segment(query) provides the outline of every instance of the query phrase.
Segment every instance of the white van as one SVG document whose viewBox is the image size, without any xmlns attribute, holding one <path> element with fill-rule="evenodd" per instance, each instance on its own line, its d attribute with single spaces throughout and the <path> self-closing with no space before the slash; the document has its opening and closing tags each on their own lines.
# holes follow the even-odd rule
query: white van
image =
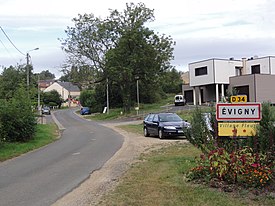
<svg viewBox="0 0 275 206">
<path fill-rule="evenodd" d="M 174 100 L 175 107 L 176 106 L 181 105 L 185 105 L 186 101 L 183 95 L 175 95 Z"/>
</svg>

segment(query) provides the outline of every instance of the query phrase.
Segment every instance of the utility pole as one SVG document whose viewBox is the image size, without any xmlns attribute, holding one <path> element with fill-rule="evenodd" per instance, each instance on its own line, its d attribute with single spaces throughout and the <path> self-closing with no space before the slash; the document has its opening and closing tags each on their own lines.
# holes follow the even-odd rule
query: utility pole
<svg viewBox="0 0 275 206">
<path fill-rule="evenodd" d="M 107 98 L 106 102 L 107 100 L 107 106 L 106 104 L 107 108 L 107 114 L 109 114 L 109 88 L 108 77 L 107 79 L 107 83 L 106 94 Z"/>
<path fill-rule="evenodd" d="M 29 71 L 30 73 L 29 69 L 30 63 L 29 65 L 29 60 L 30 56 L 28 52 L 26 55 L 27 61 L 27 66 L 26 64 L 27 68 L 27 88 L 29 91 L 29 80 L 30 76 Z"/>
<path fill-rule="evenodd" d="M 140 110 L 139 105 L 139 76 L 137 76 L 135 77 L 136 81 L 136 86 L 137 92 L 136 90 L 137 96 L 137 105 L 136 112 L 137 110 L 137 115 L 139 115 L 139 108 Z"/>
<path fill-rule="evenodd" d="M 38 73 L 38 103 L 37 101 L 38 105 L 38 112 L 40 116 L 40 110 L 41 112 L 40 105 L 40 83 L 39 85 L 40 81 L 40 77 Z"/>
</svg>

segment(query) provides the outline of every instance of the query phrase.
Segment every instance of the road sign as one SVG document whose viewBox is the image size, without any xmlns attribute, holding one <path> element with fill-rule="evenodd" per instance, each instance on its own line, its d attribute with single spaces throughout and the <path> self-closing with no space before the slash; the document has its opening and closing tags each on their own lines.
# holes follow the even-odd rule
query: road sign
<svg viewBox="0 0 275 206">
<path fill-rule="evenodd" d="M 231 96 L 230 98 L 230 102 L 233 103 L 246 103 L 247 101 L 247 96 L 245 95 L 238 95 L 236 96 Z"/>
<path fill-rule="evenodd" d="M 218 135 L 221 136 L 237 136 L 235 137 L 242 136 L 255 136 L 256 132 L 257 125 L 259 125 L 259 123 L 257 122 L 237 122 L 239 123 L 233 122 L 218 122 Z"/>
<path fill-rule="evenodd" d="M 224 103 L 218 103 L 216 106 L 216 117 L 217 121 L 260 121 L 261 119 L 261 104 L 259 103 L 236 104 Z"/>
</svg>

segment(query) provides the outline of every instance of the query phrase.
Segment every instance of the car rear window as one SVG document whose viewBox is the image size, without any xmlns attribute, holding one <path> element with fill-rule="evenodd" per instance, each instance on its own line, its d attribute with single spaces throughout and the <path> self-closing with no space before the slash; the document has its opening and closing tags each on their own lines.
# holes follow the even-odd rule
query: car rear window
<svg viewBox="0 0 275 206">
<path fill-rule="evenodd" d="M 160 114 L 159 117 L 161 122 L 171 122 L 169 121 L 175 122 L 182 121 L 182 119 L 176 114 Z"/>
</svg>

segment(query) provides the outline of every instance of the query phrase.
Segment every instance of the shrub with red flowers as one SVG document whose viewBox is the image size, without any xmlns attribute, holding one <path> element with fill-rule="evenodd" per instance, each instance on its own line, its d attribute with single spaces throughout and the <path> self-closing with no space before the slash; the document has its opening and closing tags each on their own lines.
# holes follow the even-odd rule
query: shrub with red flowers
<svg viewBox="0 0 275 206">
<path fill-rule="evenodd" d="M 192 169 L 187 176 L 191 180 L 207 178 L 213 179 L 217 179 L 230 183 L 237 183 L 241 184 L 246 187 L 262 187 L 269 183 L 272 177 L 272 172 L 271 168 L 267 165 L 262 163 L 266 162 L 266 156 L 255 153 L 253 151 L 250 147 L 244 147 L 233 152 L 229 153 L 223 148 L 216 149 L 209 152 L 208 156 L 203 155 L 197 160 L 198 166 Z"/>
</svg>

